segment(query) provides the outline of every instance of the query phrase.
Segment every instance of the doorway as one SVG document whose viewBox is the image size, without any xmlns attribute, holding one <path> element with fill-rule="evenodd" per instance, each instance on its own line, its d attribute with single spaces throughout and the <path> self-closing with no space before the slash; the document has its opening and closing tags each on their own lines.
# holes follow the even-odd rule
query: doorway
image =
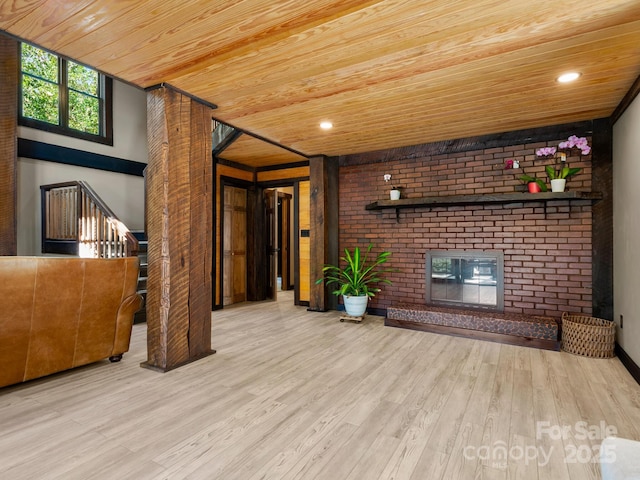
<svg viewBox="0 0 640 480">
<path fill-rule="evenodd" d="M 220 268 L 220 308 L 248 301 L 278 300 L 278 292 L 291 292 L 291 295 L 284 295 L 283 300 L 291 296 L 294 304 L 296 302 L 295 289 L 297 264 L 295 242 L 295 191 L 293 186 L 264 189 L 234 184 L 224 183 L 222 190 L 221 231 L 219 257 L 221 261 Z"/>
<path fill-rule="evenodd" d="M 293 232 L 292 223 L 293 194 L 288 192 L 286 188 L 265 190 L 264 196 L 267 249 L 267 295 L 269 299 L 277 300 L 278 291 L 287 291 L 293 288 L 293 278 L 292 271 L 294 263 L 292 244 L 292 236 Z"/>
<path fill-rule="evenodd" d="M 278 217 L 279 221 L 278 228 L 278 240 L 280 248 L 278 254 L 277 276 L 278 278 L 279 290 L 286 291 L 293 289 L 292 280 L 292 238 L 292 203 L 293 195 L 282 191 L 278 189 Z"/>
</svg>

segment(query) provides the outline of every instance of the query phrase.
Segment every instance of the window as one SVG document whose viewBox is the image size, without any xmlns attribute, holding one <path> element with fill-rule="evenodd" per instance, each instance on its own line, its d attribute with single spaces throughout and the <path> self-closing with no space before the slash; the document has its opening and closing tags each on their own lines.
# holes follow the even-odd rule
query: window
<svg viewBox="0 0 640 480">
<path fill-rule="evenodd" d="M 31 127 L 97 142 L 112 145 L 111 102 L 112 83 L 111 79 L 90 68 L 58 56 L 23 42 L 21 46 L 21 75 L 20 124 Z"/>
</svg>

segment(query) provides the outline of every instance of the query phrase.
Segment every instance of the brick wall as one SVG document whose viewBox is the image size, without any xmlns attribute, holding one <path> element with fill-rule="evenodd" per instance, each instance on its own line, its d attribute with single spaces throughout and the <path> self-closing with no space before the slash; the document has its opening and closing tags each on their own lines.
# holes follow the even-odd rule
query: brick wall
<svg viewBox="0 0 640 480">
<path fill-rule="evenodd" d="M 384 309 L 397 302 L 425 303 L 425 252 L 430 249 L 455 249 L 500 250 L 504 252 L 505 312 L 537 314 L 559 317 L 563 311 L 581 312 L 590 315 L 592 307 L 592 209 L 590 201 L 552 201 L 545 206 L 544 202 L 402 209 L 397 223 L 395 210 L 367 211 L 364 206 L 377 200 L 389 198 L 389 187 L 383 180 L 383 174 L 392 174 L 392 183 L 402 187 L 402 198 L 472 194 L 498 194 L 522 191 L 523 187 L 517 177 L 524 172 L 545 179 L 544 166 L 554 161 L 535 157 L 535 149 L 544 146 L 555 146 L 565 138 L 552 141 L 440 155 L 429 155 L 357 165 L 340 166 L 340 250 L 373 242 L 376 253 L 384 249 L 392 252 L 391 266 L 400 270 L 390 276 L 394 285 L 385 287 L 370 303 L 370 307 Z M 570 165 L 584 168 L 581 172 L 568 180 L 566 189 L 591 191 L 591 156 L 581 157 L 577 154 L 568 158 Z M 506 159 L 519 160 L 521 168 L 517 170 L 504 170 Z"/>
</svg>

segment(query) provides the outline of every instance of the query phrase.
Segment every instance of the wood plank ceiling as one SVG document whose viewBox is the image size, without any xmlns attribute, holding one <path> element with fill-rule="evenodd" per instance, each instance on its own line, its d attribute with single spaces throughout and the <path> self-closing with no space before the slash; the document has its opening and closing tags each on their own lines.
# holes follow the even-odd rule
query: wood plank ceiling
<svg viewBox="0 0 640 480">
<path fill-rule="evenodd" d="M 527 0 L 325 0 L 305 1 L 293 0 L 195 1 L 173 0 L 15 0 L 0 3 L 0 29 L 143 88 L 165 82 L 217 106 L 215 118 L 306 155 L 341 155 L 604 117 L 608 117 L 640 74 L 640 0 L 561 0 L 538 2 Z M 228 152 L 234 161 L 256 167 L 292 161 L 290 151 L 279 156 L 270 143 L 246 140 Z M 573 84 L 558 84 L 554 78 L 569 69 L 583 73 Z M 327 119 L 335 125 L 331 131 L 321 131 L 318 123 Z M 305 157 L 293 154 L 294 160 Z"/>
</svg>

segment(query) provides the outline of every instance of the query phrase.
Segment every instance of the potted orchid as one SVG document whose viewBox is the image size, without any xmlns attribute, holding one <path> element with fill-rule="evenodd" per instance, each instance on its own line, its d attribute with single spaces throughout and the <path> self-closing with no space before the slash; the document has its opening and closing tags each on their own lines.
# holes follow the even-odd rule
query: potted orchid
<svg viewBox="0 0 640 480">
<path fill-rule="evenodd" d="M 536 155 L 540 157 L 548 157 L 553 156 L 556 160 L 556 165 L 547 165 L 545 169 L 547 176 L 550 180 L 552 192 L 564 192 L 567 179 L 572 176 L 580 172 L 582 168 L 567 166 L 567 156 L 565 152 L 559 152 L 556 150 L 569 150 L 576 149 L 580 150 L 580 155 L 586 155 L 590 153 L 591 149 L 586 138 L 572 135 L 565 141 L 559 143 L 558 148 L 554 147 L 544 147 L 536 150 Z"/>
<path fill-rule="evenodd" d="M 392 184 L 391 183 L 390 198 L 392 200 L 396 200 L 400 199 L 400 187 L 397 187 Z M 387 183 L 388 184 L 391 180 L 391 175 L 389 174 L 384 174 L 383 178 L 386 184 Z"/>
</svg>

